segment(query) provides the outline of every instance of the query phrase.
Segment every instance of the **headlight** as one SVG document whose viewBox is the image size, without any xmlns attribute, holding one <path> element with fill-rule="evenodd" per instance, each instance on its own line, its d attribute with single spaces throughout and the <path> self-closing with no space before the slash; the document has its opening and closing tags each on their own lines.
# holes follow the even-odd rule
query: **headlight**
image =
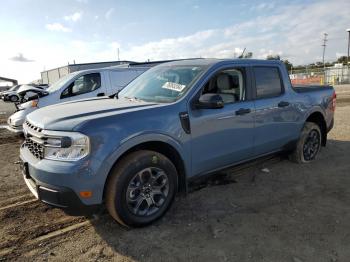
<svg viewBox="0 0 350 262">
<path fill-rule="evenodd" d="M 76 161 L 81 159 L 88 155 L 90 151 L 90 145 L 89 138 L 82 134 L 75 132 L 58 132 L 44 131 L 48 135 L 45 141 L 44 146 L 44 157 L 45 159 L 65 161 Z"/>
</svg>

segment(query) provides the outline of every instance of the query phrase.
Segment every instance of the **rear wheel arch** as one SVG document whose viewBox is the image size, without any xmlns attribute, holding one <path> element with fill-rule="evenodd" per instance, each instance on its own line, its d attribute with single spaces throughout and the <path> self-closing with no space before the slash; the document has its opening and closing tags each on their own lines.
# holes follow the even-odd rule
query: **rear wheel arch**
<svg viewBox="0 0 350 262">
<path fill-rule="evenodd" d="M 317 111 L 312 113 L 307 117 L 307 118 L 305 122 L 310 122 L 314 123 L 319 126 L 321 133 L 322 136 L 321 143 L 322 146 L 325 146 L 327 141 L 327 125 L 324 116 L 321 112 Z"/>
</svg>

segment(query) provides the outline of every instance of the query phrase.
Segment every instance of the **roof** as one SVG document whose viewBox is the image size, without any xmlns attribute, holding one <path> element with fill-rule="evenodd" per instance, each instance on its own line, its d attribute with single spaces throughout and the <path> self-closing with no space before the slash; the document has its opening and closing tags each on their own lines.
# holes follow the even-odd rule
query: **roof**
<svg viewBox="0 0 350 262">
<path fill-rule="evenodd" d="M 253 59 L 226 59 L 206 58 L 197 58 L 195 59 L 189 59 L 177 60 L 169 63 L 165 63 L 164 66 L 181 65 L 185 65 L 196 66 L 194 65 L 201 66 L 199 65 L 206 66 L 212 66 L 216 64 L 237 63 L 243 64 L 241 63 L 256 65 L 277 64 L 281 63 L 281 61 L 279 60 L 273 60 Z"/>
<path fill-rule="evenodd" d="M 87 65 L 102 64 L 107 64 L 114 63 L 125 64 L 134 63 L 136 62 L 126 60 L 123 60 L 119 61 L 113 61 L 97 62 L 87 63 L 71 64 L 65 65 L 68 66 L 80 66 Z"/>
<path fill-rule="evenodd" d="M 18 81 L 14 79 L 6 78 L 4 77 L 0 77 L 0 81 L 9 82 L 11 82 L 15 85 L 19 84 L 18 83 Z"/>
</svg>

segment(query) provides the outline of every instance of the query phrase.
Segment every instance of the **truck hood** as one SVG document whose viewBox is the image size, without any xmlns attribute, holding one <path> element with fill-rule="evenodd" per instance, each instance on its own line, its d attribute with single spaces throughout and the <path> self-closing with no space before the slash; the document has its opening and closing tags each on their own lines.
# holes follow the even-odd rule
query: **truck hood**
<svg viewBox="0 0 350 262">
<path fill-rule="evenodd" d="M 159 105 L 153 103 L 124 99 L 98 98 L 93 99 L 79 100 L 76 101 L 58 104 L 42 108 L 35 111 L 27 116 L 27 120 L 32 124 L 43 129 L 49 130 L 66 131 L 71 131 L 78 125 L 80 125 L 87 121 L 98 118 L 107 117 L 113 115 L 125 113 L 143 109 L 147 107 L 153 107 Z"/>
</svg>

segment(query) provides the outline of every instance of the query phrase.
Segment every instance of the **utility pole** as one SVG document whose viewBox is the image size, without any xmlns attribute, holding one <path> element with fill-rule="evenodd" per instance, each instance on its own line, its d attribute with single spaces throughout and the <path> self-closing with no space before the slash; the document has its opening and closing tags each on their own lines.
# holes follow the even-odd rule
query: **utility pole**
<svg viewBox="0 0 350 262">
<path fill-rule="evenodd" d="M 326 44 L 328 40 L 327 39 L 328 34 L 326 33 L 324 33 L 323 46 L 322 44 L 323 48 L 323 59 L 324 71 L 325 69 L 325 52 L 327 44 Z"/>
<path fill-rule="evenodd" d="M 325 60 L 325 54 L 326 44 L 328 40 L 327 39 L 328 34 L 326 33 L 324 33 L 323 46 L 322 44 L 323 48 L 323 61 L 324 75 L 324 79 L 323 84 L 325 84 L 326 80 L 326 75 Z"/>
<path fill-rule="evenodd" d="M 350 28 L 348 29 L 347 30 L 347 31 L 349 35 L 348 39 L 348 43 L 347 58 L 347 64 L 349 68 L 349 64 L 350 60 L 349 58 L 350 48 Z"/>
<path fill-rule="evenodd" d="M 118 61 L 120 61 L 119 50 L 119 48 L 117 48 L 117 51 Z"/>
</svg>

